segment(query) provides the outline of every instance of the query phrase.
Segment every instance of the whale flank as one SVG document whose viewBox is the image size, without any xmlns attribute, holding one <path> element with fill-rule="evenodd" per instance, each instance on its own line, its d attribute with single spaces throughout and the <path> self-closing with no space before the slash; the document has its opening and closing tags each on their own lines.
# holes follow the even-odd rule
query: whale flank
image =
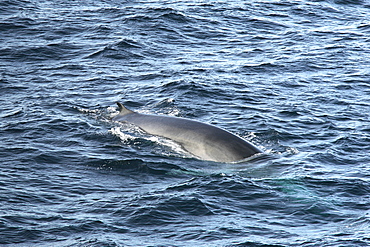
<svg viewBox="0 0 370 247">
<path fill-rule="evenodd" d="M 179 144 L 187 151 L 200 159 L 218 162 L 236 162 L 252 156 L 258 153 L 262 153 L 262 151 L 247 141 L 225 130 L 212 125 L 184 118 L 168 116 L 145 114 L 138 113 L 128 109 L 122 104 L 118 102 L 117 103 L 120 113 L 114 117 L 112 121 L 127 122 L 137 126 L 148 134 L 164 137 L 170 139 Z"/>
</svg>

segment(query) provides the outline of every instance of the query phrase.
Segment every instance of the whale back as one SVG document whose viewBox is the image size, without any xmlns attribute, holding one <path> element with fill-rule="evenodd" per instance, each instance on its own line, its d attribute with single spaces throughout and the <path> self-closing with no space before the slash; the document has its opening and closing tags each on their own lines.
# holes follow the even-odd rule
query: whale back
<svg viewBox="0 0 370 247">
<path fill-rule="evenodd" d="M 262 151 L 245 140 L 227 131 L 215 126 L 193 120 L 168 116 L 152 115 L 137 113 L 128 109 L 121 104 L 117 103 L 120 113 L 112 119 L 115 121 L 121 121 L 131 123 L 137 126 L 149 134 L 160 136 L 170 139 L 180 144 L 183 148 L 197 157 L 204 160 L 209 160 L 219 162 L 235 162 L 244 159 Z"/>
</svg>

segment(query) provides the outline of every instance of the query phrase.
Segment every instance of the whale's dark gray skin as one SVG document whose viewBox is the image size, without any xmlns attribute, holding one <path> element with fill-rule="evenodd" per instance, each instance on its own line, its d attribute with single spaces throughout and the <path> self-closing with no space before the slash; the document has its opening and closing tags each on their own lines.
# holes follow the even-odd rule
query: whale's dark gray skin
<svg viewBox="0 0 370 247">
<path fill-rule="evenodd" d="M 211 125 L 192 120 L 176 117 L 156 115 L 152 115 L 137 113 L 128 109 L 117 101 L 120 113 L 113 118 L 113 121 L 127 122 L 135 125 L 150 134 L 164 137 L 172 140 L 181 145 L 186 150 L 200 159 L 219 162 L 236 162 L 262 152 L 262 151 L 245 140 L 227 131 Z"/>
</svg>

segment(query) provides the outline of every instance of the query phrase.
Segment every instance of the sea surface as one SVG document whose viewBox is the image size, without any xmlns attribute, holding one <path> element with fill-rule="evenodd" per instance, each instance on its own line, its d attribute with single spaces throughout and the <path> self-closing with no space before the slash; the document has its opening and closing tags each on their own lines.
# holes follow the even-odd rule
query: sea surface
<svg viewBox="0 0 370 247">
<path fill-rule="evenodd" d="M 370 2 L 366 0 L 333 0 L 319 1 L 297 0 L 205 1 L 197 0 L 132 1 L 104 0 L 88 1 L 2 0 L 0 7 L 0 246 L 60 246 L 64 247 L 133 246 L 313 246 L 370 246 Z M 174 143 L 111 120 L 118 111 L 116 105 L 117 100 L 136 112 L 183 117 L 215 125 L 244 138 L 263 150 L 265 154 L 237 163 L 220 163 L 200 160 L 187 153 Z"/>
</svg>

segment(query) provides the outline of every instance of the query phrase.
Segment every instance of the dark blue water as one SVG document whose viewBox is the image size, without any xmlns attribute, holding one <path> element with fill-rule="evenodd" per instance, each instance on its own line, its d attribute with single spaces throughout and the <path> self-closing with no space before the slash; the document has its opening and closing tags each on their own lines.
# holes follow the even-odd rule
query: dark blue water
<svg viewBox="0 0 370 247">
<path fill-rule="evenodd" d="M 370 244 L 370 2 L 357 0 L 296 1 L 59 1 L 0 1 L 0 246 L 366 246 Z M 263 149 L 266 155 L 235 165 L 196 160 L 168 141 L 129 129 L 109 120 L 117 113 L 116 100 L 139 112 L 186 117 L 216 125 L 243 137 Z"/>
</svg>

